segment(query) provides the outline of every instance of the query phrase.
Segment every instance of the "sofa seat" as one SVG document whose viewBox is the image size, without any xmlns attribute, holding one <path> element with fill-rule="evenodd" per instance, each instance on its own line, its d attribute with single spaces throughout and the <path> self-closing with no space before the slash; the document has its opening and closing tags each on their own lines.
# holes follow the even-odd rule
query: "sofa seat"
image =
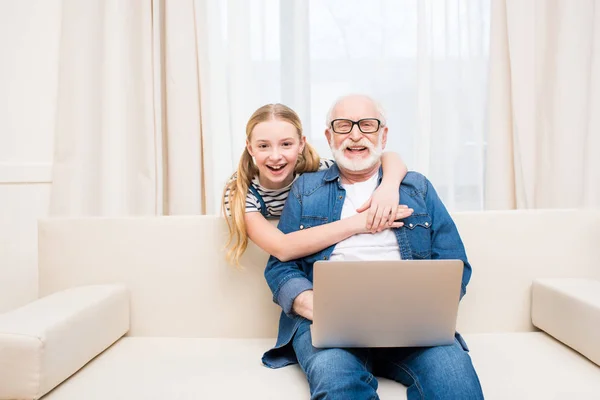
<svg viewBox="0 0 600 400">
<path fill-rule="evenodd" d="M 481 381 L 486 399 L 533 399 L 556 400 L 561 399 L 600 400 L 600 367 L 567 346 L 543 332 L 528 332 L 526 333 L 501 333 L 464 335 L 470 349 L 471 356 Z"/>
<path fill-rule="evenodd" d="M 213 339 L 124 337 L 61 385 L 45 396 L 42 400 L 167 399 L 309 399 L 309 390 L 303 374 L 298 365 L 276 370 L 265 368 L 260 362 L 261 354 L 275 342 L 271 339 Z M 464 335 L 471 349 L 471 355 L 485 390 L 486 399 L 600 399 L 600 368 L 574 351 L 542 332 L 528 333 L 482 334 Z M 379 394 L 382 400 L 405 398 L 406 389 L 401 385 L 385 379 L 379 379 Z"/>
</svg>

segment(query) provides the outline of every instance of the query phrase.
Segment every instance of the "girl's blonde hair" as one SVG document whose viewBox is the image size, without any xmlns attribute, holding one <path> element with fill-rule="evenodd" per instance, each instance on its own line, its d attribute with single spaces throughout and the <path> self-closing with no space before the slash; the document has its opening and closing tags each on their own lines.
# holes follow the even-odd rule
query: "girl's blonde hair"
<svg viewBox="0 0 600 400">
<path fill-rule="evenodd" d="M 224 189 L 222 203 L 222 210 L 227 222 L 229 230 L 229 237 L 226 247 L 230 247 L 227 253 L 227 261 L 239 267 L 239 260 L 247 248 L 248 238 L 245 221 L 245 210 L 246 198 L 252 179 L 259 173 L 246 146 L 243 152 L 237 170 L 226 185 Z M 300 140 L 303 136 L 302 124 L 299 117 L 293 110 L 281 103 L 264 105 L 253 113 L 246 125 L 246 140 L 250 142 L 253 129 L 259 123 L 271 120 L 280 120 L 288 122 L 295 126 Z M 320 161 L 319 155 L 311 145 L 306 142 L 303 151 L 299 156 L 295 168 L 295 173 L 313 172 L 318 170 Z M 228 205 L 225 204 L 228 199 Z"/>
</svg>

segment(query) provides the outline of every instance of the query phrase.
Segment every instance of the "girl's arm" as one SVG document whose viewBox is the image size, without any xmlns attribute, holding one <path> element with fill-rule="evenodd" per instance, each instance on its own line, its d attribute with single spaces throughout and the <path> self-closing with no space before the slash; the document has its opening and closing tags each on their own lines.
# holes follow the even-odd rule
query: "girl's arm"
<svg viewBox="0 0 600 400">
<path fill-rule="evenodd" d="M 250 212 L 245 214 L 246 227 L 249 238 L 263 250 L 284 262 L 316 253 L 349 237 L 361 233 L 366 233 L 366 223 L 367 213 L 363 212 L 348 218 L 304 230 L 300 230 L 286 234 L 282 233 L 279 229 L 268 221 L 258 212 Z M 412 214 L 412 209 L 408 209 L 407 206 L 396 206 L 395 220 L 405 218 Z M 398 228 L 402 226 L 403 222 L 394 222 L 388 228 Z"/>
<path fill-rule="evenodd" d="M 400 185 L 407 173 L 407 167 L 399 155 L 394 152 L 384 152 L 382 156 L 382 161 L 383 175 L 381 185 L 377 188 L 373 194 L 357 211 L 360 213 L 368 209 L 367 224 L 367 230 L 374 233 L 390 227 L 394 220 L 392 212 L 399 203 L 399 192 Z"/>
</svg>

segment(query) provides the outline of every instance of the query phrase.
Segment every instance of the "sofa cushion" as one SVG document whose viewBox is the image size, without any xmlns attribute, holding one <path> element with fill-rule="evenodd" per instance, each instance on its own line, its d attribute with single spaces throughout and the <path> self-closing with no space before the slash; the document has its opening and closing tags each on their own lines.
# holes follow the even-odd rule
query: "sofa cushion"
<svg viewBox="0 0 600 400">
<path fill-rule="evenodd" d="M 129 301 L 127 289 L 120 285 L 96 285 L 75 288 L 56 293 L 0 316 L 0 399 L 37 399 L 62 382 L 127 332 L 129 325 Z"/>
<path fill-rule="evenodd" d="M 588 279 L 573 279 L 539 279 L 533 282 L 532 297 L 532 320 L 533 324 L 567 345 L 583 354 L 600 366 L 600 281 Z"/>
<path fill-rule="evenodd" d="M 273 345 L 272 339 L 214 339 L 125 337 L 44 398 L 44 400 L 157 399 L 283 399 L 309 399 L 308 387 L 303 373 L 297 365 L 275 370 L 265 368 L 260 362 L 261 354 Z M 565 398 L 592 399 L 600 393 L 600 369 L 580 355 L 543 333 L 497 334 L 465 335 L 487 399 L 542 399 Z M 385 379 L 379 379 L 379 394 L 382 400 L 406 398 L 406 389 L 401 385 Z"/>
</svg>

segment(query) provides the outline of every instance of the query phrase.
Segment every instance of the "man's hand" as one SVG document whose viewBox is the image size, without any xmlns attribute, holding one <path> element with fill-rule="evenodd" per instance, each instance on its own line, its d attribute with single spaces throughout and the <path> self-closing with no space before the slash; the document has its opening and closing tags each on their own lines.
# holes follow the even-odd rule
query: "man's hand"
<svg viewBox="0 0 600 400">
<path fill-rule="evenodd" d="M 414 210 L 405 205 L 399 205 L 395 207 L 391 225 L 386 224 L 376 230 L 368 229 L 367 226 L 369 216 L 367 211 L 364 211 L 349 218 L 353 220 L 354 231 L 355 229 L 355 234 L 372 233 L 380 232 L 386 229 L 393 228 L 400 228 L 405 224 L 399 220 L 401 220 L 410 216 L 411 216 Z"/>
<path fill-rule="evenodd" d="M 390 227 L 394 221 L 396 207 L 399 205 L 399 191 L 397 186 L 386 185 L 382 183 L 375 191 L 371 197 L 356 211 L 359 213 L 368 209 L 369 209 L 367 219 L 367 230 L 374 233 Z"/>
<path fill-rule="evenodd" d="M 308 290 L 299 294 L 294 300 L 292 307 L 295 313 L 311 321 L 313 320 L 313 290 Z"/>
</svg>

